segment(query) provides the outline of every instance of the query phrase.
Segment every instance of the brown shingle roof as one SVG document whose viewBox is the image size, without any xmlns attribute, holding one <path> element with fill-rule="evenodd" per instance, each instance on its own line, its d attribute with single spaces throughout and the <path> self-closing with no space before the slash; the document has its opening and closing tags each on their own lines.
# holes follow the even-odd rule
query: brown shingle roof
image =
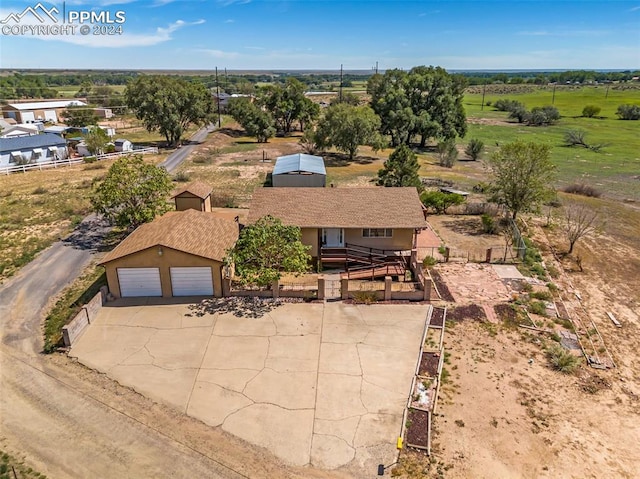
<svg viewBox="0 0 640 479">
<path fill-rule="evenodd" d="M 366 188 L 258 188 L 254 192 L 247 221 L 250 225 L 263 216 L 270 215 L 281 219 L 284 224 L 302 227 L 381 228 L 418 228 L 427 226 L 422 207 L 416 188 L 405 187 L 401 188 L 370 187 Z"/>
<path fill-rule="evenodd" d="M 184 193 L 190 193 L 195 196 L 204 199 L 208 197 L 212 191 L 212 188 L 208 185 L 204 183 L 200 182 L 193 182 L 182 188 L 176 191 L 172 197 L 173 198 L 180 195 Z"/>
<path fill-rule="evenodd" d="M 113 250 L 106 255 L 100 264 L 104 264 L 119 258 L 156 246 L 162 246 L 202 257 L 220 261 L 224 258 L 226 251 L 234 245 L 238 237 L 238 225 L 235 221 L 219 217 L 214 213 L 191 210 L 169 212 L 152 222 L 139 227 L 125 239 Z"/>
</svg>

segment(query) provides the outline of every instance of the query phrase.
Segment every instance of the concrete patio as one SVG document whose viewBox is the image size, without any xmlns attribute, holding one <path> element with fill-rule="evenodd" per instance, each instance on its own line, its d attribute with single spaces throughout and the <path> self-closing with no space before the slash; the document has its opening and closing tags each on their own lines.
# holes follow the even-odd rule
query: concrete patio
<svg viewBox="0 0 640 479">
<path fill-rule="evenodd" d="M 134 305 L 131 301 L 121 300 L 107 305 L 70 352 L 84 364 L 106 373 L 112 378 L 155 400 L 168 404 L 213 426 L 219 426 L 230 433 L 269 450 L 287 463 L 332 469 L 347 466 L 351 469 L 374 471 L 378 463 L 388 464 L 394 460 L 396 439 L 400 432 L 403 412 L 415 368 L 428 305 L 384 305 L 362 306 L 339 303 L 281 304 L 250 314 L 227 307 L 220 301 L 205 307 L 182 304 Z"/>
</svg>

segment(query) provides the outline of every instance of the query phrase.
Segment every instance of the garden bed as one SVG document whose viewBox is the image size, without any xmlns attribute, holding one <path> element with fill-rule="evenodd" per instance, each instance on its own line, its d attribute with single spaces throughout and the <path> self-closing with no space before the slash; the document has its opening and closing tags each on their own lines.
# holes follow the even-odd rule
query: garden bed
<svg viewBox="0 0 640 479">
<path fill-rule="evenodd" d="M 410 405 L 411 408 L 427 411 L 431 411 L 435 403 L 435 397 L 437 389 L 437 379 L 433 378 L 416 378 L 416 379 L 412 393 L 412 399 Z"/>
<path fill-rule="evenodd" d="M 429 325 L 431 327 L 443 327 L 445 319 L 445 314 L 446 308 L 440 308 L 434 307 L 432 313 Z"/>
<path fill-rule="evenodd" d="M 441 354 L 438 352 L 423 352 L 422 355 L 420 365 L 418 371 L 418 376 L 429 377 L 433 377 L 437 376 L 438 370 Z"/>
<path fill-rule="evenodd" d="M 406 443 L 408 447 L 416 447 L 422 449 L 429 449 L 430 413 L 417 409 L 409 408 L 407 418 Z"/>
<path fill-rule="evenodd" d="M 433 281 L 442 300 L 449 302 L 455 302 L 455 300 L 447 286 L 442 277 L 436 269 L 431 269 L 431 274 Z"/>
<path fill-rule="evenodd" d="M 458 322 L 465 320 L 486 321 L 486 315 L 482 307 L 478 305 L 474 304 L 463 306 L 459 306 L 452 309 L 447 309 L 447 319 Z"/>
</svg>

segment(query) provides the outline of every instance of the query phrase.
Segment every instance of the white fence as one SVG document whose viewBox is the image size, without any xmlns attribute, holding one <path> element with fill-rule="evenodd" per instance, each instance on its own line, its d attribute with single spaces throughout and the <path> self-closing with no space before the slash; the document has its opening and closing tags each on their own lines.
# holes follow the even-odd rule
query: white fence
<svg viewBox="0 0 640 479">
<path fill-rule="evenodd" d="M 8 175 L 15 172 L 25 172 L 31 170 L 39 170 L 62 167 L 85 162 L 85 158 L 69 158 L 62 160 L 40 162 L 22 165 L 15 165 L 0 167 L 0 173 Z M 102 160 L 115 158 L 132 154 L 158 154 L 158 148 L 154 147 L 135 149 L 132 151 L 110 153 L 96 156 L 96 160 Z"/>
</svg>

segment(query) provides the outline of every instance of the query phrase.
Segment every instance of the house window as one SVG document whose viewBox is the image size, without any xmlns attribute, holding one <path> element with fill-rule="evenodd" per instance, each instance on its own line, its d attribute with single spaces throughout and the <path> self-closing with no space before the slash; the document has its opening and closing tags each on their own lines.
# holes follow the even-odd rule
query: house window
<svg viewBox="0 0 640 479">
<path fill-rule="evenodd" d="M 21 151 L 14 151 L 10 153 L 10 158 L 9 162 L 11 163 L 22 164 L 23 160 L 22 153 Z"/>
<path fill-rule="evenodd" d="M 42 156 L 43 150 L 40 148 L 34 148 L 32 154 L 32 160 L 38 160 L 42 158 Z"/>
<path fill-rule="evenodd" d="M 364 228 L 362 231 L 362 236 L 366 238 L 391 238 L 393 235 L 393 229 L 387 228 Z"/>
</svg>

